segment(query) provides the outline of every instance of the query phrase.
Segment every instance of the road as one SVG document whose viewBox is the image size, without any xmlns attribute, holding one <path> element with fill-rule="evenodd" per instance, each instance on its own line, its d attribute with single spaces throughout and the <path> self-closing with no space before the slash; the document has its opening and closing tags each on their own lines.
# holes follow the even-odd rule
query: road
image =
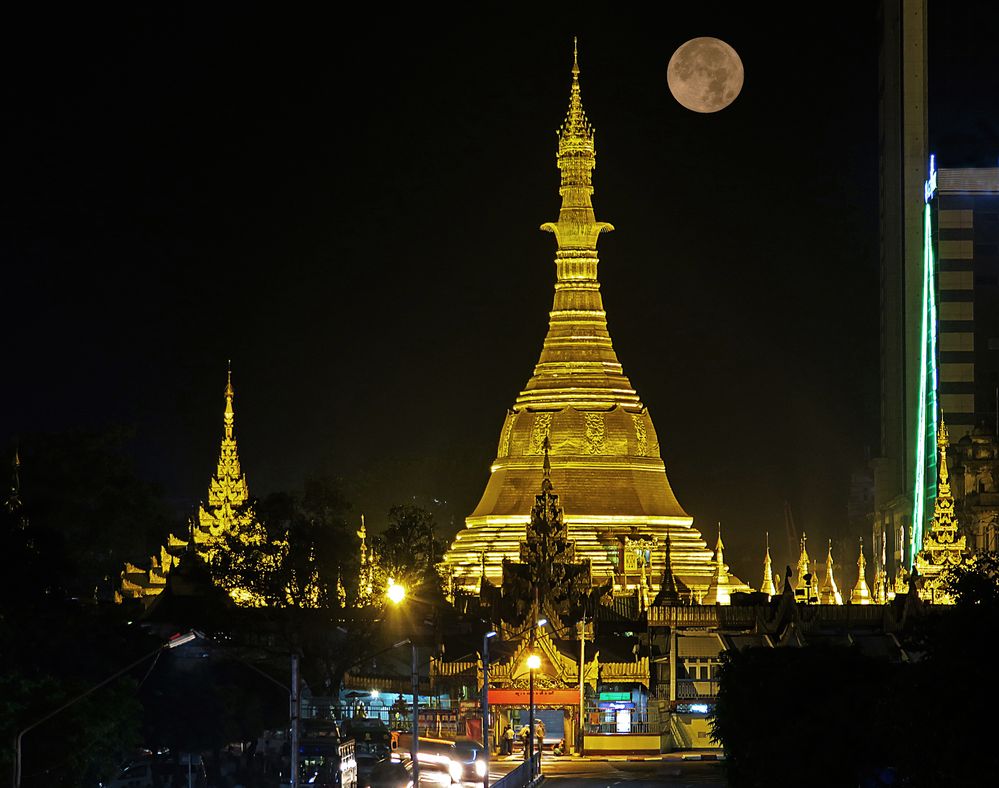
<svg viewBox="0 0 999 788">
<path fill-rule="evenodd" d="M 572 758 L 544 760 L 545 788 L 684 788 L 698 786 L 713 786 L 717 788 L 725 788 L 728 784 L 724 775 L 724 763 L 711 761 L 686 761 L 674 759 L 658 761 L 640 761 L 634 762 L 618 761 L 606 762 L 573 760 Z"/>
</svg>

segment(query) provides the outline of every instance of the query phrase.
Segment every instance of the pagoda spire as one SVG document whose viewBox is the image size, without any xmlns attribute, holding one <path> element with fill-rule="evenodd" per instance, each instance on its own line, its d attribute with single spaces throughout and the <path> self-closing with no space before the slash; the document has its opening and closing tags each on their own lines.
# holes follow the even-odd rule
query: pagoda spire
<svg viewBox="0 0 999 788">
<path fill-rule="evenodd" d="M 236 440 L 234 436 L 234 388 L 232 383 L 231 366 L 227 370 L 227 382 L 224 393 L 225 404 L 223 416 L 224 428 L 216 471 L 209 484 L 208 503 L 199 512 L 200 531 L 195 534 L 197 541 L 212 541 L 218 539 L 224 531 L 230 530 L 240 516 L 236 513 L 241 511 L 249 499 L 248 484 L 241 468 Z"/>
<path fill-rule="evenodd" d="M 937 440 L 939 458 L 938 465 L 937 493 L 932 521 L 924 536 L 922 547 L 915 557 L 914 570 L 918 570 L 918 590 L 921 598 L 934 603 L 952 603 L 953 599 L 946 588 L 944 581 L 945 571 L 963 563 L 967 553 L 966 536 L 958 536 L 958 526 L 947 461 L 947 449 L 949 445 L 949 435 L 941 409 Z"/>
<path fill-rule="evenodd" d="M 861 537 L 858 561 L 858 580 L 851 594 L 850 600 L 852 604 L 871 604 L 872 598 L 866 580 L 866 562 L 863 550 L 863 537 Z"/>
<path fill-rule="evenodd" d="M 671 553 L 671 540 L 668 533 L 665 540 L 664 559 L 664 569 L 659 591 L 652 602 L 652 606 L 666 606 L 689 605 L 691 601 L 690 589 L 678 578 L 673 573 Z"/>
<path fill-rule="evenodd" d="M 550 317 L 549 330 L 532 377 L 518 398 L 517 405 L 552 409 L 584 406 L 605 411 L 622 404 L 635 412 L 643 409 L 639 397 L 624 374 L 611 342 L 597 277 L 598 256 L 596 250 L 598 234 L 614 230 L 611 224 L 596 220 L 591 198 L 593 192 L 592 175 L 596 165 L 595 134 L 583 107 L 579 76 L 578 46 L 574 43 L 569 103 L 565 118 L 558 132 L 557 164 L 559 171 L 561 204 L 558 221 L 543 224 L 540 229 L 554 234 L 557 242 L 555 295 Z"/>
<path fill-rule="evenodd" d="M 843 600 L 834 578 L 834 563 L 832 553 L 831 538 L 828 544 L 828 548 L 826 564 L 826 574 L 819 595 L 820 602 L 823 604 L 830 604 L 843 605 Z"/>
<path fill-rule="evenodd" d="M 226 440 L 234 440 L 233 436 L 234 430 L 234 416 L 233 403 L 234 393 L 231 376 L 231 360 L 227 368 L 227 383 L 225 391 L 225 396 L 226 402 L 224 414 L 224 431 Z"/>
<path fill-rule="evenodd" d="M 763 571 L 763 580 L 761 586 L 760 591 L 771 597 L 777 593 L 773 578 L 772 564 L 769 549 L 769 533 L 767 530 L 766 535 L 766 547 Z"/>
<path fill-rule="evenodd" d="M 706 596 L 703 601 L 704 604 L 730 604 L 733 584 L 729 575 L 727 566 L 724 562 L 724 546 L 721 534 L 721 523 L 719 521 L 715 555 L 715 574 L 708 588 Z"/>
</svg>

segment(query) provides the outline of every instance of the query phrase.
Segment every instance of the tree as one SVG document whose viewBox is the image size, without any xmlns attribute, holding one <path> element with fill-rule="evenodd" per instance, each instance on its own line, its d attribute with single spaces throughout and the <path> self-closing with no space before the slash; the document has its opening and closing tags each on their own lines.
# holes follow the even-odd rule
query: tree
<svg viewBox="0 0 999 788">
<path fill-rule="evenodd" d="M 312 477 L 306 481 L 302 494 L 277 492 L 247 508 L 254 513 L 242 525 L 224 535 L 224 549 L 216 551 L 212 561 L 212 572 L 221 586 L 231 589 L 244 589 L 261 605 L 274 608 L 338 609 L 345 603 L 339 592 L 344 577 L 355 578 L 356 551 L 342 549 L 351 536 L 344 517 L 349 507 L 336 481 L 328 478 Z"/>
<path fill-rule="evenodd" d="M 23 515 L 27 520 L 34 540 L 44 547 L 46 570 L 34 580 L 46 582 L 49 591 L 59 589 L 72 596 L 93 598 L 98 587 L 109 592 L 125 561 L 153 554 L 169 532 L 173 521 L 158 488 L 139 477 L 129 448 L 135 433 L 120 427 L 97 432 L 70 432 L 27 436 L 20 444 Z"/>
<path fill-rule="evenodd" d="M 446 542 L 437 538 L 435 517 L 430 511 L 414 505 L 397 505 L 390 508 L 388 528 L 372 540 L 380 566 L 386 576 L 410 585 L 416 585 L 436 575 L 436 568 L 443 558 Z"/>
</svg>

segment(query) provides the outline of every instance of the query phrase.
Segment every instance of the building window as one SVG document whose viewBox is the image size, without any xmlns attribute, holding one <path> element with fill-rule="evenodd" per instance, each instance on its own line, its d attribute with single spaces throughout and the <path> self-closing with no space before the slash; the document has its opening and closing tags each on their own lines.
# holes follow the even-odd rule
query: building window
<svg viewBox="0 0 999 788">
<path fill-rule="evenodd" d="M 974 276 L 972 271 L 941 271 L 939 275 L 940 289 L 944 291 L 949 290 L 972 290 L 974 286 Z"/>
<path fill-rule="evenodd" d="M 940 350 L 945 352 L 948 351 L 974 351 L 974 334 L 971 332 L 942 332 L 939 337 L 940 341 Z"/>
<path fill-rule="evenodd" d="M 974 303 L 970 301 L 946 301 L 939 304 L 939 319 L 943 321 L 969 321 L 974 319 Z"/>
</svg>

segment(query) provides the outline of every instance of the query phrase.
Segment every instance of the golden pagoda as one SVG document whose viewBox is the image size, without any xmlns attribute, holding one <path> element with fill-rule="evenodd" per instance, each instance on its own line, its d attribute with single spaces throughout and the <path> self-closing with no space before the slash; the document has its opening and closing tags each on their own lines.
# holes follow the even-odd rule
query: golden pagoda
<svg viewBox="0 0 999 788">
<path fill-rule="evenodd" d="M 800 541 L 800 551 L 797 563 L 797 573 L 796 580 L 793 586 L 796 600 L 807 603 L 818 603 L 817 586 L 817 575 L 810 570 L 810 559 L 806 548 L 807 537 L 803 531 Z"/>
<path fill-rule="evenodd" d="M 760 591 L 772 597 L 778 593 L 774 581 L 774 575 L 772 569 L 772 563 L 769 548 L 769 534 L 767 531 L 766 536 L 766 548 L 763 572 L 763 579 L 761 584 Z"/>
<path fill-rule="evenodd" d="M 170 533 L 166 546 L 161 546 L 158 556 L 150 556 L 148 570 L 127 562 L 122 572 L 118 598 L 137 598 L 149 600 L 159 594 L 165 588 L 167 575 L 178 565 L 191 542 L 200 557 L 211 564 L 220 550 L 226 549 L 226 539 L 234 537 L 251 546 L 263 544 L 267 539 L 266 530 L 257 520 L 249 495 L 246 478 L 241 469 L 234 432 L 234 393 L 230 368 L 224 393 L 223 434 L 216 471 L 209 484 L 208 504 L 200 506 L 197 520 L 190 523 L 187 540 Z M 244 589 L 226 586 L 229 593 L 238 604 L 255 606 L 262 602 Z M 285 543 L 276 543 L 278 549 L 286 548 Z"/>
<path fill-rule="evenodd" d="M 569 107 L 558 137 L 557 165 L 561 174 L 559 219 L 540 228 L 555 235 L 555 291 L 548 332 L 533 374 L 507 414 L 501 430 L 496 457 L 482 498 L 445 555 L 443 567 L 454 587 L 475 593 L 481 580 L 480 557 L 485 552 L 485 574 L 493 584 L 501 580 L 503 559 L 517 560 L 530 516 L 546 438 L 551 444 L 551 481 L 561 491 L 567 525 L 579 559 L 590 559 L 594 584 L 612 583 L 618 593 L 643 586 L 638 567 L 627 567 L 625 539 L 649 540 L 649 560 L 639 568 L 655 580 L 663 573 L 666 537 L 670 537 L 674 572 L 699 595 L 705 593 L 715 574 L 711 552 L 674 495 L 667 478 L 657 434 L 648 410 L 625 375 L 611 343 L 597 275 L 599 234 L 613 230 L 612 225 L 596 220 L 591 200 L 595 157 L 594 130 L 583 111 L 577 58 L 574 51 Z"/>
<path fill-rule="evenodd" d="M 826 573 L 821 587 L 819 591 L 819 600 L 821 604 L 828 604 L 843 605 L 843 600 L 834 578 L 834 564 L 832 554 L 831 539 L 829 539 L 826 566 Z"/>
<path fill-rule="evenodd" d="M 719 522 L 714 564 L 715 572 L 701 604 L 731 604 L 731 594 L 735 592 L 747 592 L 751 591 L 748 585 L 730 575 L 728 566 L 724 561 L 724 547 L 721 532 L 721 524 Z"/>
<path fill-rule="evenodd" d="M 859 604 L 866 605 L 872 603 L 872 597 L 866 581 L 866 562 L 863 550 L 863 539 L 861 536 L 858 563 L 858 580 L 851 594 L 850 600 L 852 604 Z"/>
<path fill-rule="evenodd" d="M 914 563 L 918 578 L 916 585 L 920 598 L 937 604 L 953 604 L 954 600 L 944 588 L 946 571 L 963 563 L 968 553 L 965 535 L 957 536 L 958 524 L 954 510 L 954 501 L 950 485 L 946 451 L 949 444 L 949 435 L 941 412 L 937 441 L 939 454 L 937 495 L 931 524 L 923 539 L 922 549 L 917 553 Z"/>
</svg>

